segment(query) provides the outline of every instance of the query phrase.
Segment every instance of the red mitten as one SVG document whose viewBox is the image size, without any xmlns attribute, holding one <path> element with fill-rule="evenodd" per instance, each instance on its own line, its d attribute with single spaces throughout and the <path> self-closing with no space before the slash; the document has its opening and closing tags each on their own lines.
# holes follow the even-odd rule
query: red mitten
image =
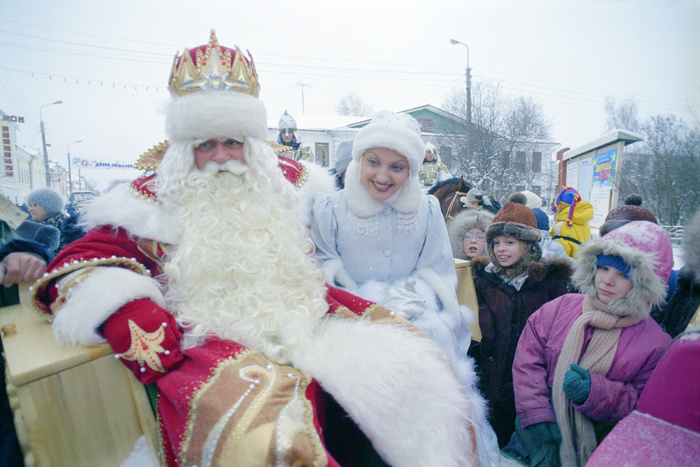
<svg viewBox="0 0 700 467">
<path fill-rule="evenodd" d="M 118 358 L 130 369 L 141 383 L 148 384 L 158 379 L 169 371 L 178 368 L 183 361 L 184 357 L 180 350 L 180 342 L 182 335 L 172 315 L 149 299 L 142 299 L 129 302 L 104 322 L 100 330 L 101 335 L 106 338 Z"/>
</svg>

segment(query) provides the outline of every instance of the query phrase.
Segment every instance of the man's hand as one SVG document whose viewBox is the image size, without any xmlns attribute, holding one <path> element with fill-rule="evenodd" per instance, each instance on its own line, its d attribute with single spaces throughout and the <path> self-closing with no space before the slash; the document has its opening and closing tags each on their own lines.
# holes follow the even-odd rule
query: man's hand
<svg viewBox="0 0 700 467">
<path fill-rule="evenodd" d="M 100 330 L 101 335 L 108 341 L 118 358 L 130 369 L 141 383 L 148 384 L 155 381 L 170 371 L 177 369 L 183 363 L 184 357 L 180 350 L 180 342 L 182 335 L 173 316 L 164 309 L 147 299 L 140 299 L 128 303 L 104 322 Z"/>
<path fill-rule="evenodd" d="M 9 287 L 22 281 L 34 281 L 40 278 L 46 270 L 47 266 L 46 262 L 33 254 L 21 252 L 15 252 L 7 255 L 0 263 L 0 280 L 5 287 Z"/>
</svg>

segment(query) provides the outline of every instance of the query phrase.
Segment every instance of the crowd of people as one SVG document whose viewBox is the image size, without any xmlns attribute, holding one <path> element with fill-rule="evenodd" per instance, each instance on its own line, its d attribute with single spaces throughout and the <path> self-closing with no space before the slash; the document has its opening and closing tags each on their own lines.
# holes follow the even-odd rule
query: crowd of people
<svg viewBox="0 0 700 467">
<path fill-rule="evenodd" d="M 572 187 L 562 188 L 553 205 L 553 226 L 538 196 L 529 191 L 514 193 L 502 203 L 474 187 L 465 196 L 464 210 L 446 222 L 437 199 L 425 191 L 451 175 L 432 144 L 424 142 L 418 122 L 410 115 L 384 110 L 338 148 L 333 171 L 322 170 L 295 137 L 296 122 L 286 111 L 280 120 L 279 152 L 267 140 L 266 110 L 258 97 L 259 83 L 252 57 L 218 44 L 213 30 L 208 43 L 177 55 L 168 83 L 171 95 L 164 122 L 169 143 L 155 171 L 94 199 L 76 224 L 50 189 L 36 190 L 28 199 L 32 221 L 61 232 L 53 249 L 32 239 L 20 259 L 3 260 L 0 278 L 6 286 L 21 280 L 36 280 L 31 301 L 34 310 L 52 320 L 55 337 L 67 346 L 106 343 L 140 382 L 157 386 L 161 462 L 166 465 L 231 465 L 247 458 L 252 464 L 369 466 L 382 465 L 584 465 L 604 436 L 633 409 L 668 342 L 686 328 L 700 301 L 700 210 L 684 236 L 685 268 L 674 273 L 670 237 L 638 199 L 610 212 L 599 235 L 591 238 L 592 205 Z M 454 258 L 470 261 L 479 310 L 471 310 L 458 302 Z M 236 81 L 224 86 L 212 74 L 236 67 Z M 481 342 L 472 341 L 470 327 L 477 320 Z"/>
</svg>

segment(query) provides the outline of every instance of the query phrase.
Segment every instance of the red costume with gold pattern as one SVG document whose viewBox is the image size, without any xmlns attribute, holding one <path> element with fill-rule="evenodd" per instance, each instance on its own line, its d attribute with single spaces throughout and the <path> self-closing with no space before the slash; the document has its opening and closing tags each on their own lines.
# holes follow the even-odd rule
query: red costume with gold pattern
<svg viewBox="0 0 700 467">
<path fill-rule="evenodd" d="M 169 86 L 174 97 L 166 113 L 167 151 L 155 175 L 118 187 L 95 199 L 81 218 L 90 229 L 83 238 L 65 247 L 31 291 L 34 310 L 53 320 L 53 332 L 62 343 L 88 345 L 109 341 L 117 357 L 144 383 L 155 382 L 159 388 L 158 415 L 162 462 L 168 465 L 339 465 L 324 445 L 322 387 L 341 406 L 365 434 L 378 454 L 391 465 L 479 465 L 472 404 L 440 348 L 424 335 L 382 307 L 323 284 L 320 273 L 313 263 L 311 245 L 300 216 L 307 215 L 314 193 L 335 187 L 333 179 L 323 168 L 279 158 L 265 145 L 266 119 L 264 108 L 256 98 L 258 87 L 254 64 L 238 50 L 220 47 L 213 32 L 209 43 L 176 56 Z M 249 177 L 217 172 L 207 176 L 193 163 L 196 144 L 212 139 L 243 141 Z M 262 221 L 250 204 L 274 212 L 259 229 L 254 246 L 229 233 L 232 229 L 245 238 Z M 204 223 L 199 213 L 177 195 L 180 188 L 195 189 L 200 208 L 209 206 Z M 241 292 L 253 304 L 207 295 L 209 286 L 223 295 L 240 288 L 240 281 L 254 286 Z M 204 313 L 218 323 L 203 322 L 204 334 L 198 334 L 196 318 Z M 266 255 L 273 273 L 263 281 L 257 278 L 267 272 L 257 255 Z M 202 275 L 188 283 L 178 279 L 194 270 Z M 246 196 L 243 201 L 226 197 L 237 188 Z M 214 238 L 207 237 L 212 223 L 222 225 Z M 209 186 L 232 187 L 222 194 Z M 194 173 L 197 183 L 181 182 Z M 177 216 L 183 212 L 190 217 L 183 224 Z M 290 298 L 279 302 L 262 295 Z M 255 303 L 278 303 L 274 306 L 255 307 Z M 263 192 L 260 182 L 277 191 Z M 284 273 L 291 270 L 298 276 L 291 280 Z M 285 179 L 297 187 L 295 192 L 286 185 Z M 253 344 L 246 346 L 227 335 Z M 253 262 L 257 273 L 247 272 Z M 184 297 L 168 293 L 184 291 Z"/>
</svg>

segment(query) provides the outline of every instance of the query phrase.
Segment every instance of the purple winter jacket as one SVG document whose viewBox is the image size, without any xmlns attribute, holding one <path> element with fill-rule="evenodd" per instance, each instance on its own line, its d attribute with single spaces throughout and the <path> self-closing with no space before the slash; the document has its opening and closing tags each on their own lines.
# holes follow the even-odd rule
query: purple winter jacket
<svg viewBox="0 0 700 467">
<path fill-rule="evenodd" d="M 519 340 L 513 364 L 513 377 L 516 409 L 523 428 L 541 422 L 556 422 L 550 399 L 550 389 L 553 383 L 555 368 L 567 335 L 574 322 L 582 313 L 583 294 L 566 294 L 545 304 L 529 318 Z M 601 422 L 617 422 L 635 409 L 640 395 L 661 356 L 671 339 L 652 318 L 648 318 L 641 322 L 621 330 L 618 347 L 607 375 L 591 374 L 591 388 L 589 396 L 581 406 L 572 402 L 575 409 L 592 419 Z M 592 336 L 593 328 L 589 326 L 585 331 L 584 351 Z"/>
</svg>

